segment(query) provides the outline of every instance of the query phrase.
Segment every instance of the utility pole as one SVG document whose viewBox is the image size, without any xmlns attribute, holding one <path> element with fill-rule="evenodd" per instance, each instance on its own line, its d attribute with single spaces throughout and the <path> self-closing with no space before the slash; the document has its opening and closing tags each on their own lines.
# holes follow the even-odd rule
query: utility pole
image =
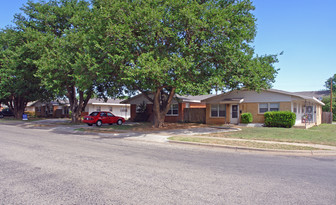
<svg viewBox="0 0 336 205">
<path fill-rule="evenodd" d="M 332 105 L 332 99 L 333 85 L 333 78 L 331 78 L 330 82 L 331 80 L 330 85 L 330 108 L 331 118 L 330 116 L 331 120 L 331 125 L 333 120 Z"/>
</svg>

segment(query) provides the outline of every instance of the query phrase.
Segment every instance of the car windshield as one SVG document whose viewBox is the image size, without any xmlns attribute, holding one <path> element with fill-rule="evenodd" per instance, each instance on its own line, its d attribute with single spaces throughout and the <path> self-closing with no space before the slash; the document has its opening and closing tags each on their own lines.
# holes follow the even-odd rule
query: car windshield
<svg viewBox="0 0 336 205">
<path fill-rule="evenodd" d="M 92 116 L 96 116 L 100 113 L 96 112 L 93 112 L 89 115 Z"/>
</svg>

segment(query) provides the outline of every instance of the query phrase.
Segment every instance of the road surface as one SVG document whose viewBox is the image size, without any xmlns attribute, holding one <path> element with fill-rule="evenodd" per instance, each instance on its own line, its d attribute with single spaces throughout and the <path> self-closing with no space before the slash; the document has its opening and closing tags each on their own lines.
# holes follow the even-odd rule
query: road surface
<svg viewBox="0 0 336 205">
<path fill-rule="evenodd" d="M 39 129 L 25 128 L 18 126 L 0 124 L 0 204 L 175 204 L 327 204 L 336 204 L 336 157 L 311 157 L 277 156 L 265 154 L 254 154 L 217 148 L 137 141 L 130 138 L 115 138 L 107 136 L 59 133 L 50 129 Z"/>
</svg>

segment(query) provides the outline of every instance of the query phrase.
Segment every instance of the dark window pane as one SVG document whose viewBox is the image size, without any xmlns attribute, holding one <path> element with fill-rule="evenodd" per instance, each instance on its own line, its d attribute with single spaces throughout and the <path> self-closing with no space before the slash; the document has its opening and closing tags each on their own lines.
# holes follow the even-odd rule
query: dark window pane
<svg viewBox="0 0 336 205">
<path fill-rule="evenodd" d="M 211 117 L 218 117 L 218 113 L 217 110 L 213 111 L 212 109 L 211 113 Z"/>
<path fill-rule="evenodd" d="M 259 111 L 260 113 L 264 113 L 268 111 L 268 108 L 260 108 Z"/>
<path fill-rule="evenodd" d="M 221 117 L 225 117 L 226 116 L 226 112 L 224 111 L 219 111 L 219 116 Z"/>
</svg>

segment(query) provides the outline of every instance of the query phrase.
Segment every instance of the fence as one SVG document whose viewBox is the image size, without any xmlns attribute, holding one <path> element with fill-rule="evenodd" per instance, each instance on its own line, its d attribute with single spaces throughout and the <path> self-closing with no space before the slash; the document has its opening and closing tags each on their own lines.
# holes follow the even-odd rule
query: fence
<svg viewBox="0 0 336 205">
<path fill-rule="evenodd" d="M 322 123 L 332 124 L 332 113 L 330 112 L 322 112 Z"/>
<path fill-rule="evenodd" d="M 206 109 L 204 108 L 185 108 L 184 111 L 184 122 L 199 123 L 205 123 L 206 113 Z"/>
</svg>

